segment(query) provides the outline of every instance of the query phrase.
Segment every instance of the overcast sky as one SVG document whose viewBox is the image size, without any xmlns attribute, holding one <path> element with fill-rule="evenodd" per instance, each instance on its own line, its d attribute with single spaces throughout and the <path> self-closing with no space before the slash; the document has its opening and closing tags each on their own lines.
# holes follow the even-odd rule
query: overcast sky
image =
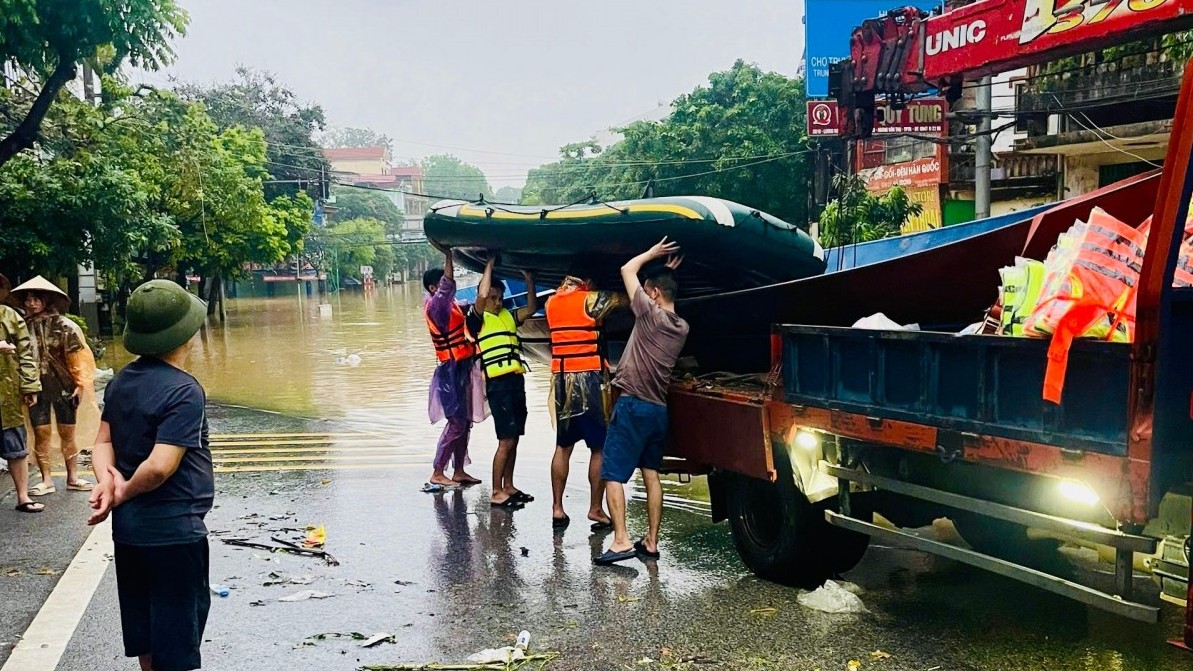
<svg viewBox="0 0 1193 671">
<path fill-rule="evenodd" d="M 738 57 L 790 76 L 797 72 L 803 48 L 802 0 L 180 0 L 192 16 L 187 36 L 176 43 L 178 59 L 168 72 L 186 81 L 209 82 L 230 79 L 239 63 L 271 71 L 303 98 L 322 105 L 332 126 L 368 127 L 394 137 L 397 158 L 416 158 L 443 151 L 482 167 L 495 187 L 523 184 L 526 169 L 557 157 L 557 148 L 636 118 L 660 118 L 659 106 L 703 82 L 711 71 L 725 69 Z M 145 80 L 163 85 L 166 76 L 150 73 Z"/>
</svg>

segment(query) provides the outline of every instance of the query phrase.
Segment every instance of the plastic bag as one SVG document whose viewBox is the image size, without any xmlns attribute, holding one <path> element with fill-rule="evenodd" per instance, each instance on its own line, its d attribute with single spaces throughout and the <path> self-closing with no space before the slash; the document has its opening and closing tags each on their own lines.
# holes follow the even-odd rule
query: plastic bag
<svg viewBox="0 0 1193 671">
<path fill-rule="evenodd" d="M 523 649 L 510 646 L 494 649 L 485 649 L 468 657 L 467 660 L 472 663 L 479 664 L 488 664 L 499 663 L 508 664 L 525 658 L 525 653 Z"/>
<path fill-rule="evenodd" d="M 801 591 L 797 597 L 797 601 L 804 607 L 828 613 L 860 613 L 868 611 L 860 597 L 843 587 L 838 583 L 832 580 L 827 580 L 823 586 L 812 592 Z"/>
</svg>

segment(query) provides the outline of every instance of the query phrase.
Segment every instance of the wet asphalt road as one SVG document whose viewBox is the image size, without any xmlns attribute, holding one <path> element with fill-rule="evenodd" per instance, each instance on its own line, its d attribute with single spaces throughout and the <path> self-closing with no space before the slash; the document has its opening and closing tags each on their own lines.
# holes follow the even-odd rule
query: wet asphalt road
<svg viewBox="0 0 1193 671">
<path fill-rule="evenodd" d="M 659 563 L 634 561 L 617 568 L 592 567 L 591 558 L 609 538 L 591 535 L 582 518 L 585 493 L 577 476 L 567 502 L 575 523 L 561 535 L 551 531 L 546 451 L 526 449 L 519 462 L 519 487 L 539 497 L 523 511 L 490 511 L 486 485 L 444 494 L 419 493 L 428 469 L 420 463 L 373 468 L 220 474 L 217 507 L 210 516 L 213 580 L 233 587 L 229 598 L 214 598 L 203 651 L 206 670 L 278 669 L 345 670 L 368 664 L 459 662 L 479 649 L 510 644 L 521 628 L 532 632 L 532 648 L 561 653 L 549 669 L 844 669 L 854 659 L 865 669 L 1133 669 L 1188 670 L 1193 660 L 1162 642 L 1177 635 L 1180 612 L 1167 606 L 1160 627 L 1131 623 L 954 563 L 903 550 L 873 547 L 860 567 L 846 577 L 863 587 L 868 614 L 828 615 L 798 606 L 795 591 L 752 578 L 738 561 L 726 528 L 689 509 L 667 509 Z M 113 573 L 109 567 L 58 667 L 62 670 L 136 668 L 121 655 Z M 0 565 L 32 565 L 44 561 L 63 569 L 85 533 L 64 511 L 84 507 L 79 497 L 63 500 L 59 516 L 42 518 L 55 539 L 17 553 L 11 515 L 0 516 L 6 540 Z M 316 559 L 231 547 L 220 538 L 262 538 L 311 524 L 326 524 L 329 549 L 341 563 L 333 568 Z M 333 432 L 335 425 L 243 410 L 213 410 L 213 430 L 220 433 Z M 6 641 L 32 618 L 35 608 L 10 609 L 7 604 L 43 600 L 54 579 L 43 575 L 19 584 L 0 575 L 0 596 L 6 604 L 0 626 Z M 485 478 L 492 450 L 489 425 L 480 425 L 474 435 L 474 474 Z M 395 633 L 395 641 L 366 650 L 350 639 L 315 635 Z M 284 604 L 276 599 L 308 588 L 335 594 L 327 599 Z M 645 525 L 641 502 L 630 507 L 632 532 Z M 296 577 L 310 585 L 263 584 Z M 580 449 L 572 473 L 583 473 Z"/>
</svg>

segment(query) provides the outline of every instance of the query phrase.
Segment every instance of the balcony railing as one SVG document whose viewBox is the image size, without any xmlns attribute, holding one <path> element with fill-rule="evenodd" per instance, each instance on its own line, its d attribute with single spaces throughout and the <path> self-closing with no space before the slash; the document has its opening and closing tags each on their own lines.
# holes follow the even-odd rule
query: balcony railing
<svg viewBox="0 0 1193 671">
<path fill-rule="evenodd" d="M 1006 183 L 1015 183 L 1052 180 L 1059 174 L 1059 164 L 1057 156 L 1052 154 L 1006 154 L 996 156 L 991 175 L 993 184 Z M 972 154 L 953 155 L 950 160 L 949 171 L 949 183 L 970 183 L 975 181 L 975 162 Z"/>
</svg>

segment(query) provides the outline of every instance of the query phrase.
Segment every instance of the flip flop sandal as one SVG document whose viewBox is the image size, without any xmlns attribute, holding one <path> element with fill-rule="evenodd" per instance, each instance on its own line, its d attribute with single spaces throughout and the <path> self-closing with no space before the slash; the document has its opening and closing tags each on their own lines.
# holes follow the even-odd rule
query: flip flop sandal
<svg viewBox="0 0 1193 671">
<path fill-rule="evenodd" d="M 47 486 L 43 483 L 39 483 L 29 489 L 29 494 L 32 496 L 41 496 L 56 493 L 56 488 L 53 486 Z"/>
<path fill-rule="evenodd" d="M 94 487 L 94 484 L 84 479 L 80 479 L 73 483 L 67 483 L 67 489 L 73 491 L 92 491 Z"/>
<path fill-rule="evenodd" d="M 437 483 L 428 483 L 423 484 L 425 485 L 419 491 L 426 493 L 433 493 L 444 492 L 449 488 L 441 484 Z"/>
<path fill-rule="evenodd" d="M 565 515 L 563 518 L 552 518 L 552 526 L 554 530 L 559 530 L 567 528 L 570 523 L 570 517 Z"/>
<path fill-rule="evenodd" d="M 634 544 L 634 548 L 639 556 L 649 559 L 658 559 L 661 557 L 661 553 L 656 550 L 654 553 L 647 550 L 645 545 L 644 540 L 638 540 Z"/>
<path fill-rule="evenodd" d="M 621 552 L 616 552 L 609 550 L 594 559 L 594 563 L 598 565 L 610 566 L 618 562 L 624 561 L 635 558 L 638 555 L 634 549 Z"/>
<path fill-rule="evenodd" d="M 514 499 L 513 496 L 500 503 L 491 503 L 491 508 L 499 508 L 511 510 L 517 510 L 524 507 L 523 503 Z"/>
<path fill-rule="evenodd" d="M 473 479 L 471 480 L 464 480 L 454 481 L 456 484 L 456 486 L 463 487 L 468 487 L 476 485 L 482 484 L 482 481 L 478 479 Z"/>
<path fill-rule="evenodd" d="M 614 529 L 613 528 L 612 522 L 595 522 L 590 525 L 590 531 L 596 533 L 610 530 Z"/>
<path fill-rule="evenodd" d="M 15 510 L 25 513 L 42 513 L 45 509 L 45 505 L 37 502 L 29 501 L 31 502 L 21 503 L 16 505 Z"/>
<path fill-rule="evenodd" d="M 512 498 L 523 503 L 527 503 L 535 501 L 535 497 L 519 490 L 510 496 Z"/>
</svg>

